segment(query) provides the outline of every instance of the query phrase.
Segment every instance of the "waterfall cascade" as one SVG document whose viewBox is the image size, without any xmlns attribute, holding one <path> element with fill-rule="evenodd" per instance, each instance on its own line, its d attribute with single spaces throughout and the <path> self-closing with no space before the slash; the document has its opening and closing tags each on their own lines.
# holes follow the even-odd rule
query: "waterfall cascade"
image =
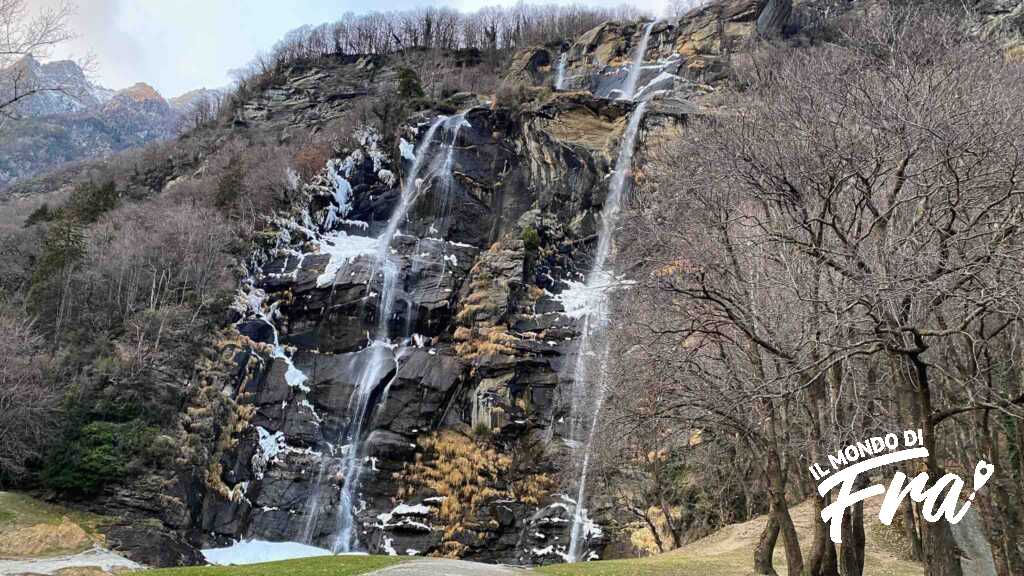
<svg viewBox="0 0 1024 576">
<path fill-rule="evenodd" d="M 355 530 L 355 505 L 363 459 L 364 426 L 374 413 L 373 399 L 383 397 L 376 392 L 382 380 L 397 369 L 397 360 L 405 339 L 411 336 L 412 323 L 407 321 L 403 333 L 392 334 L 392 318 L 395 313 L 394 307 L 400 291 L 398 285 L 401 268 L 401 261 L 392 254 L 392 243 L 406 217 L 425 187 L 429 176 L 420 176 L 428 167 L 432 143 L 438 130 L 444 128 L 453 133 L 442 152 L 443 161 L 433 177 L 440 180 L 442 196 L 450 193 L 450 176 L 458 133 L 465 122 L 462 114 L 451 118 L 440 116 L 432 122 L 418 148 L 414 151 L 412 163 L 398 201 L 382 233 L 377 237 L 371 283 L 379 278 L 377 320 L 368 348 L 369 355 L 358 375 L 348 406 L 349 423 L 333 446 L 340 457 L 334 460 L 324 457 L 321 461 L 316 490 L 311 493 L 303 539 L 310 543 L 315 537 L 315 531 L 320 512 L 320 489 L 330 466 L 337 463 L 342 481 L 336 513 L 337 527 L 331 548 L 336 553 L 350 552 L 360 545 Z M 441 198 L 442 206 L 449 200 Z"/>
<path fill-rule="evenodd" d="M 382 277 L 378 314 L 377 335 L 371 344 L 372 354 L 360 376 L 355 393 L 350 402 L 351 422 L 345 434 L 346 448 L 342 462 L 343 482 L 337 514 L 339 527 L 331 550 L 337 553 L 350 552 L 358 543 L 358 536 L 354 534 L 355 518 L 354 500 L 357 492 L 362 464 L 363 425 L 374 409 L 370 404 L 376 386 L 389 371 L 397 370 L 397 354 L 394 347 L 403 343 L 392 344 L 391 337 L 397 337 L 401 341 L 412 334 L 391 334 L 389 328 L 397 293 L 400 263 L 391 257 L 391 245 L 400 225 L 419 196 L 426 179 L 420 181 L 419 176 L 435 132 L 441 126 L 454 124 L 452 139 L 446 147 L 445 160 L 437 177 L 447 182 L 451 169 L 455 143 L 463 121 L 462 115 L 452 118 L 440 117 L 432 124 L 415 156 L 408 180 L 404 183 L 399 202 L 391 216 L 384 232 L 380 237 L 376 265 Z"/>
<path fill-rule="evenodd" d="M 563 89 L 565 77 L 565 71 L 567 60 L 567 53 L 563 52 L 560 57 L 554 87 L 555 90 L 559 90 Z"/>
<path fill-rule="evenodd" d="M 601 221 L 598 233 L 598 244 L 593 263 L 584 288 L 589 300 L 586 312 L 581 321 L 581 332 L 578 351 L 574 367 L 568 440 L 572 448 L 576 479 L 574 508 L 569 548 L 564 557 L 569 562 L 590 559 L 583 557 L 583 549 L 587 539 L 588 526 L 593 523 L 587 518 L 586 503 L 586 490 L 592 450 L 592 443 L 608 385 L 607 374 L 609 307 L 609 294 L 617 280 L 608 262 L 612 247 L 614 230 L 618 223 L 623 198 L 626 192 L 636 139 L 647 102 L 641 102 L 632 112 L 623 136 L 601 215 Z M 652 21 L 646 26 L 640 43 L 634 55 L 630 70 L 620 98 L 633 100 L 651 32 L 656 22 Z"/>
</svg>

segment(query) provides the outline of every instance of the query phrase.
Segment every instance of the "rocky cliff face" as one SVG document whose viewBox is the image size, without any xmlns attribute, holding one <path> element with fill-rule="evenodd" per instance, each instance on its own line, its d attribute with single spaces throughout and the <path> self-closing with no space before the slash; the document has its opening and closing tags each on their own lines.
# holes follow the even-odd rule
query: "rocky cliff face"
<svg viewBox="0 0 1024 576">
<path fill-rule="evenodd" d="M 554 498 L 555 459 L 544 440 L 560 409 L 553 402 L 573 345 L 574 322 L 556 298 L 568 279 L 578 279 L 587 265 L 578 246 L 592 236 L 613 151 L 629 107 L 582 94 L 560 96 L 535 111 L 517 115 L 505 109 L 477 106 L 466 111 L 461 129 L 442 128 L 433 144 L 421 140 L 429 121 L 408 130 L 408 147 L 418 139 L 432 167 L 419 185 L 420 193 L 392 244 L 399 297 L 387 320 L 403 338 L 393 339 L 388 368 L 371 386 L 373 396 L 364 447 L 334 445 L 342 430 L 353 425 L 352 397 L 372 355 L 367 339 L 379 320 L 380 277 L 375 260 L 374 244 L 399 198 L 397 173 L 412 161 L 383 156 L 372 133 L 363 135 L 364 146 L 332 165 L 310 192 L 308 211 L 287 222 L 239 300 L 236 328 L 240 336 L 238 377 L 227 388 L 246 422 L 217 461 L 219 493 L 207 494 L 198 527 L 211 543 L 245 535 L 276 540 L 306 540 L 329 548 L 339 520 L 334 513 L 311 515 L 310 509 L 337 510 L 340 472 L 330 460 L 345 450 L 361 449 L 362 469 L 357 517 L 359 543 L 374 552 L 444 553 L 500 561 L 522 560 L 524 520 Z M 450 181 L 441 172 L 446 146 L 451 146 Z M 465 466 L 462 482 L 453 478 L 451 467 Z M 318 481 L 320 467 L 326 467 L 325 481 Z"/>
<path fill-rule="evenodd" d="M 100 107 L 113 96 L 114 91 L 99 86 L 89 81 L 82 70 L 74 61 L 66 60 L 41 63 L 29 55 L 22 58 L 10 68 L 0 72 L 0 85 L 17 81 L 21 91 L 38 87 L 60 87 L 60 90 L 44 91 L 22 100 L 15 104 L 16 112 L 29 117 L 38 117 L 79 112 Z"/>
<path fill-rule="evenodd" d="M 359 468 L 354 508 L 356 545 L 373 553 L 437 554 L 530 564 L 561 561 L 567 548 L 570 507 L 559 491 L 564 446 L 560 439 L 568 407 L 561 397 L 571 384 L 578 312 L 566 298 L 567 287 L 584 279 L 615 156 L 633 104 L 611 98 L 627 59 L 604 56 L 635 41 L 637 26 L 607 25 L 581 39 L 572 49 L 580 61 L 608 58 L 610 68 L 573 68 L 591 89 L 562 92 L 517 110 L 482 102 L 435 126 L 435 116 L 427 112 L 406 128 L 399 157 L 389 157 L 374 132 L 360 134 L 361 146 L 332 161 L 315 182 L 301 190 L 304 199 L 252 261 L 251 273 L 239 295 L 223 354 L 230 377 L 210 383 L 230 399 L 231 419 L 220 427 L 219 448 L 204 472 L 205 496 L 194 504 L 194 536 L 202 546 L 222 545 L 238 538 L 301 541 L 329 548 L 336 546 L 346 485 L 345 456 L 355 450 Z M 237 122 L 295 122 L 332 113 L 329 103 L 359 91 L 358 74 L 366 62 L 353 65 L 355 78 L 328 81 L 313 70 L 287 86 L 274 88 L 240 113 Z M 676 75 L 682 57 L 668 55 L 670 33 L 660 27 L 649 57 L 657 70 L 645 71 L 640 86 L 664 105 L 687 97 L 695 84 Z M 417 192 L 388 247 L 393 277 L 382 270 L 376 248 L 419 160 L 425 167 L 412 188 Z M 384 370 L 367 370 L 380 353 L 374 338 L 383 314 L 390 335 Z M 385 282 L 395 283 L 395 304 L 381 310 Z M 654 124 L 680 121 L 681 115 L 664 112 L 650 115 Z M 345 432 L 358 425 L 365 431 L 359 439 L 344 441 Z M 600 550 L 601 531 L 593 529 L 591 547 Z M 357 408 L 364 392 L 370 399 L 366 413 Z"/>
</svg>

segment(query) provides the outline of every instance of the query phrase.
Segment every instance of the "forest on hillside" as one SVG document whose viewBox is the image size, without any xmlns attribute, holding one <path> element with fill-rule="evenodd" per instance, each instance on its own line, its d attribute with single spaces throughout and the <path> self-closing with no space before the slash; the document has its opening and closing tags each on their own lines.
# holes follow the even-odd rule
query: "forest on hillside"
<svg viewBox="0 0 1024 576">
<path fill-rule="evenodd" d="M 1020 237 L 1021 66 L 993 43 L 964 36 L 961 14 L 913 8 L 860 16 L 830 30 L 830 41 L 810 48 L 759 47 L 736 63 L 736 90 L 716 101 L 717 113 L 691 121 L 682 138 L 649 148 L 632 210 L 623 229 L 629 245 L 619 257 L 638 285 L 623 291 L 612 406 L 618 415 L 609 421 L 605 479 L 609 489 L 647 496 L 635 508 L 662 531 L 659 548 L 675 546 L 711 526 L 743 519 L 759 507 L 770 507 L 773 521 L 760 539 L 768 551 L 781 532 L 790 567 L 802 563 L 786 502 L 814 498 L 819 511 L 826 505 L 806 468 L 847 445 L 893 431 L 922 429 L 930 455 L 924 468 L 909 462 L 903 469 L 909 478 L 924 470 L 933 480 L 952 470 L 970 481 L 979 459 L 1004 468 L 976 501 L 1003 575 L 1021 570 L 1022 411 L 1024 404 L 1019 357 L 1022 272 Z M 943 526 L 923 523 L 919 508 L 906 506 L 899 520 L 915 558 L 958 554 Z M 817 524 L 810 554 L 801 559 L 812 574 L 832 573 L 837 561 L 824 524 Z M 843 524 L 844 542 L 863 542 L 862 517 Z M 851 549 L 844 545 L 839 567 L 847 566 Z M 947 574 L 930 561 L 928 574 Z M 637 463 L 623 475 L 622 461 Z"/>
</svg>

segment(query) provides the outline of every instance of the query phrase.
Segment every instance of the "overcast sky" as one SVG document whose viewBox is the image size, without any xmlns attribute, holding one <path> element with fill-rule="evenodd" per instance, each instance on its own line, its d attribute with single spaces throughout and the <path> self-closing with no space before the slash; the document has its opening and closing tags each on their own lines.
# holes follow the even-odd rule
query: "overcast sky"
<svg viewBox="0 0 1024 576">
<path fill-rule="evenodd" d="M 140 81 L 151 84 L 166 97 L 172 97 L 195 88 L 215 88 L 229 84 L 228 71 L 245 65 L 257 52 L 268 49 L 287 32 L 304 24 L 316 24 L 336 20 L 345 12 L 365 12 L 373 10 L 394 10 L 434 4 L 470 11 L 489 5 L 515 3 L 508 0 L 390 0 L 386 2 L 361 0 L 76 0 L 78 7 L 73 23 L 78 38 L 53 53 L 51 57 L 79 57 L 91 53 L 95 64 L 94 81 L 109 88 L 120 89 Z M 588 0 L 583 4 L 612 6 L 625 2 L 657 14 L 666 0 Z M 29 4 L 48 5 L 59 0 L 29 0 Z M 567 0 L 554 0 L 555 3 L 573 4 Z"/>
</svg>

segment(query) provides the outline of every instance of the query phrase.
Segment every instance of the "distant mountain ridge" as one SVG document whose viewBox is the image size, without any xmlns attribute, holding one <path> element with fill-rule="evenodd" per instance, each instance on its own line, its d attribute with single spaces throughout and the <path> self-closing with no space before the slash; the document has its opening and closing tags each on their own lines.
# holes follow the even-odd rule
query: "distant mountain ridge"
<svg viewBox="0 0 1024 576">
<path fill-rule="evenodd" d="M 98 158 L 151 142 L 175 137 L 182 122 L 201 100 L 216 101 L 221 91 L 203 89 L 193 90 L 169 101 L 150 85 L 141 82 L 117 91 L 92 83 L 78 64 L 70 60 L 41 63 L 29 55 L 0 73 L 9 88 L 16 78 L 22 90 L 36 88 L 42 89 L 14 104 L 14 117 L 0 124 L 0 190 L 17 180 L 41 174 L 69 162 Z"/>
<path fill-rule="evenodd" d="M 60 87 L 60 90 L 45 90 L 18 102 L 15 106 L 15 112 L 20 115 L 35 117 L 74 113 L 102 106 L 113 97 L 115 91 L 95 84 L 89 81 L 81 67 L 72 60 L 64 60 L 41 63 L 28 54 L 2 73 L 6 78 L 16 78 L 23 88 L 48 87 Z"/>
</svg>

